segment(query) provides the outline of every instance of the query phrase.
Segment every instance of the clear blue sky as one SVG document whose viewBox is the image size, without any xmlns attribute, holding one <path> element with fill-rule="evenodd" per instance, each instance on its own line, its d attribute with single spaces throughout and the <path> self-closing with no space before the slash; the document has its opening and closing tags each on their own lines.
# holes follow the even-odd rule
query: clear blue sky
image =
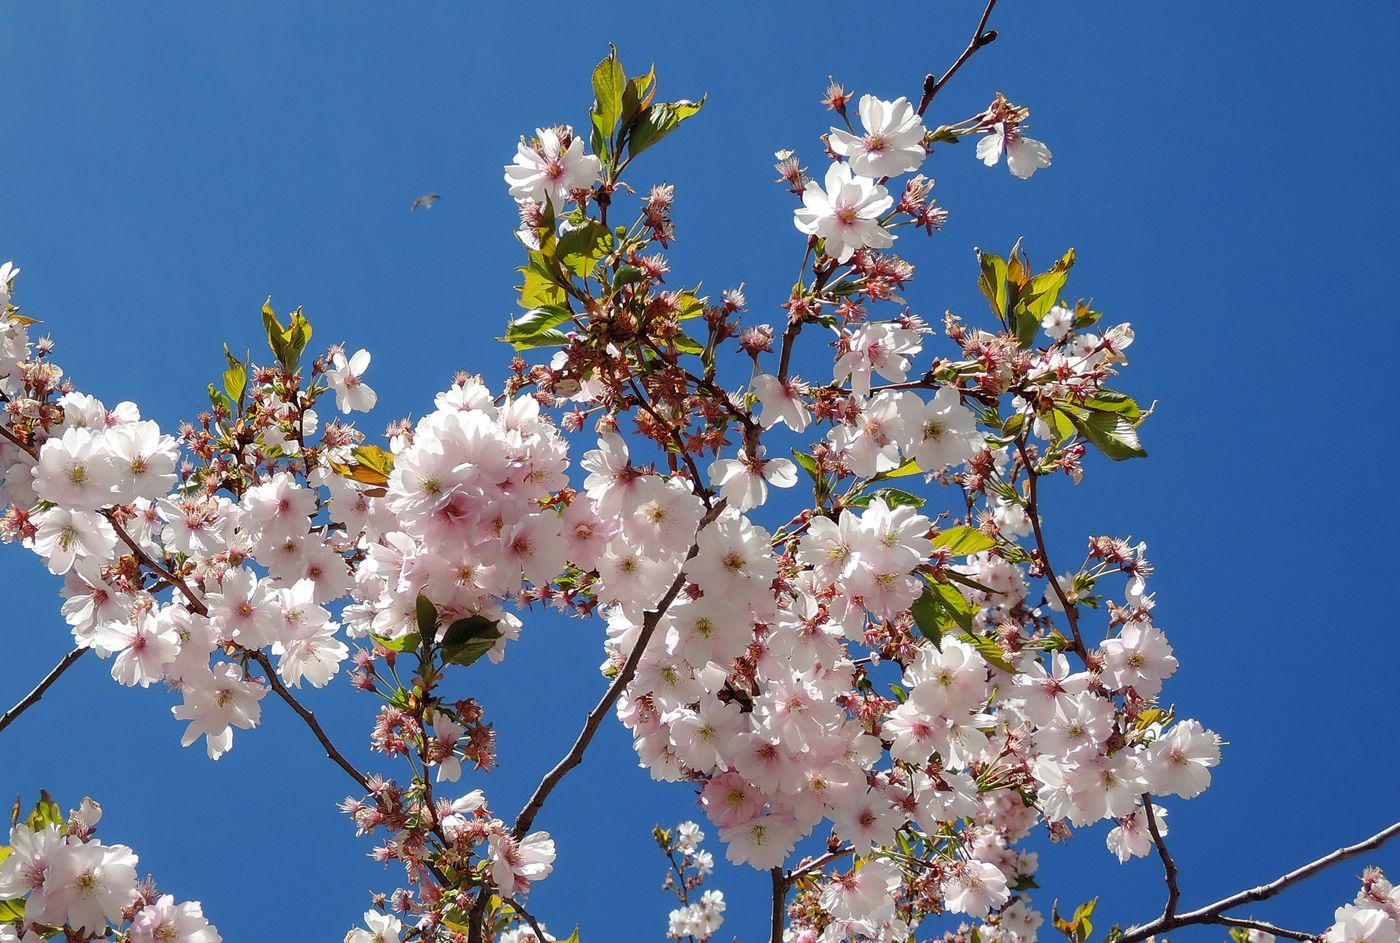
<svg viewBox="0 0 1400 943">
<path fill-rule="evenodd" d="M 1150 543 L 1161 619 L 1184 665 L 1164 695 L 1231 741 L 1212 790 L 1193 802 L 1167 802 L 1188 906 L 1263 880 L 1399 818 L 1395 667 L 1393 491 L 1397 451 L 1389 417 L 1397 329 L 1387 288 L 1397 262 L 1395 3 L 1149 3 L 1004 1 L 992 21 L 1002 38 L 974 59 L 936 103 L 934 120 L 968 116 L 999 90 L 1033 107 L 1032 133 L 1053 147 L 1055 165 L 1027 183 L 977 164 L 968 145 L 940 150 L 927 166 L 953 216 L 942 235 L 907 248 L 921 269 L 909 297 L 921 313 L 981 316 L 971 246 L 1004 250 L 1022 233 L 1034 261 L 1079 249 L 1070 287 L 1138 331 L 1126 388 L 1161 407 L 1143 432 L 1152 458 L 1118 467 L 1095 461 L 1082 488 L 1051 490 L 1045 512 L 1062 560 L 1090 533 L 1131 534 Z M 269 292 L 280 310 L 304 304 L 320 341 L 372 347 L 380 407 L 366 428 L 425 409 L 458 367 L 501 378 L 508 350 L 492 342 L 513 309 L 514 213 L 500 176 L 518 135 L 544 123 L 585 122 L 589 70 L 613 40 L 631 67 L 656 60 L 662 97 L 711 97 L 704 114 L 635 164 L 634 183 L 677 183 L 676 277 L 718 289 L 745 281 L 755 318 L 774 322 L 801 255 L 788 196 L 772 182 L 772 151 L 794 146 L 817 167 L 826 75 L 886 97 L 916 94 L 922 73 L 955 57 L 981 9 L 976 2 L 881 3 L 860 17 L 832 3 L 492 5 L 457 3 L 49 3 L 0 5 L 5 80 L 0 106 L 0 255 L 24 267 L 18 300 L 53 333 L 68 372 L 109 403 L 131 398 L 167 427 L 196 412 L 221 364 L 221 345 L 262 347 L 257 309 Z M 263 725 L 217 764 L 181 747 L 166 693 L 121 689 L 89 658 L 2 738 L 0 796 L 48 787 L 70 805 L 87 792 L 106 804 L 105 838 L 130 843 L 169 892 L 201 900 L 227 939 L 338 939 L 365 908 L 367 890 L 395 886 L 333 806 L 350 783 L 315 751 L 305 728 L 270 698 Z M 661 939 L 667 907 L 649 827 L 700 815 L 686 786 L 651 784 L 614 722 L 537 821 L 560 839 L 558 870 L 532 894 L 533 909 L 558 932 L 582 922 L 585 939 Z M 600 624 L 535 617 L 501 669 L 472 668 L 460 693 L 482 697 L 501 734 L 502 769 L 483 783 L 500 811 L 510 815 L 571 740 L 599 690 Z M 1116 864 L 1098 826 L 1043 854 L 1039 907 L 1102 893 L 1103 926 L 1153 917 L 1163 900 L 1157 863 Z M 69 647 L 54 581 L 28 553 L 0 548 L 6 615 L 0 698 L 8 706 Z M 1358 861 L 1258 909 L 1258 915 L 1317 931 L 1355 890 Z M 371 705 L 339 683 L 309 699 L 335 738 L 365 767 Z M 766 878 L 722 868 L 716 883 L 731 901 L 721 938 L 765 939 Z M 432 190 L 444 197 L 432 212 L 409 213 L 411 199 Z M 1400 846 L 1372 858 L 1400 876 Z M 1212 929 L 1174 936 L 1218 941 Z"/>
</svg>

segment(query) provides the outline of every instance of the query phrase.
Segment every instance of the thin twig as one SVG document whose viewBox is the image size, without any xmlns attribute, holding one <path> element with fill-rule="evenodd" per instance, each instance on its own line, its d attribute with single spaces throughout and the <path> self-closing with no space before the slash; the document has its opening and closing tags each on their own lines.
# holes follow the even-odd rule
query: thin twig
<svg viewBox="0 0 1400 943">
<path fill-rule="evenodd" d="M 1170 919 L 1174 916 L 1180 897 L 1177 866 L 1166 845 L 1156 818 L 1154 808 L 1149 794 L 1145 793 L 1141 796 L 1147 826 L 1163 865 L 1168 894 L 1163 915 L 1165 919 Z"/>
<path fill-rule="evenodd" d="M 1400 833 L 1400 822 L 1396 822 L 1367 839 L 1352 845 L 1343 847 L 1296 869 L 1268 883 L 1238 892 L 1204 907 L 1169 918 L 1159 917 L 1144 925 L 1133 928 L 1119 938 L 1118 943 L 1139 943 L 1149 937 L 1184 926 L 1203 924 L 1219 924 L 1225 912 L 1239 906 L 1272 898 L 1287 888 L 1335 864 L 1379 847 Z"/>
<path fill-rule="evenodd" d="M 641 630 L 632 650 L 618 674 L 603 696 L 587 716 L 584 726 L 570 750 L 543 779 L 517 817 L 512 833 L 517 840 L 525 836 L 548 796 L 568 772 L 580 764 L 587 749 L 603 720 L 633 678 L 645 650 L 662 617 L 686 582 L 683 568 L 656 607 L 645 613 Z M 717 518 L 728 503 L 722 498 L 704 516 L 697 527 L 697 534 Z M 693 543 L 686 557 L 686 562 L 698 552 L 698 545 Z"/>
<path fill-rule="evenodd" d="M 854 852 L 854 847 L 848 846 L 825 855 L 788 873 L 785 878 L 785 882 L 789 887 L 798 880 L 807 875 L 821 870 L 828 864 L 850 855 Z"/>
<path fill-rule="evenodd" d="M 543 930 L 535 918 L 518 903 L 514 898 L 506 897 L 505 902 L 511 906 L 518 914 L 524 918 L 534 933 L 537 939 L 537 943 L 546 943 L 547 938 Z"/>
<path fill-rule="evenodd" d="M 997 37 L 996 31 L 985 29 L 997 0 L 989 0 L 967 47 L 943 75 L 935 80 L 934 73 L 927 74 L 924 83 L 923 94 L 916 112 L 922 116 L 933 99 L 959 69 L 979 50 L 995 41 Z"/>
<path fill-rule="evenodd" d="M 169 584 L 178 588 L 188 601 L 190 609 L 201 616 L 208 616 L 208 609 L 204 602 L 198 598 L 183 579 L 154 560 L 130 535 L 111 510 L 105 508 L 101 513 L 105 516 L 123 543 L 130 549 L 137 560 L 151 569 Z"/>
<path fill-rule="evenodd" d="M 367 792 L 371 791 L 367 778 L 353 765 L 344 756 L 328 737 L 311 711 L 301 704 L 280 679 L 273 668 L 267 655 L 263 651 L 250 652 L 252 658 L 261 665 L 275 693 L 301 717 L 325 750 L 328 758 L 337 764 Z"/>
<path fill-rule="evenodd" d="M 1236 918 L 1220 916 L 1206 922 L 1215 924 L 1252 930 L 1310 943 L 1319 939 L 1319 935 L 1285 928 L 1263 921 L 1250 918 Z"/>
<path fill-rule="evenodd" d="M 0 715 L 0 732 L 6 728 L 26 710 L 41 699 L 44 694 L 71 665 L 75 663 L 88 649 L 78 646 L 66 654 L 44 678 L 28 694 L 2 715 Z"/>
<path fill-rule="evenodd" d="M 1029 456 L 1022 438 L 1016 438 L 1016 444 L 1019 455 L 1028 475 L 1027 513 L 1033 529 L 1041 563 L 1047 573 L 1049 585 L 1062 606 L 1070 627 L 1076 652 L 1082 660 L 1087 658 L 1087 650 L 1079 630 L 1077 606 L 1070 603 L 1049 560 L 1047 544 L 1041 526 L 1038 508 L 1037 480 L 1040 476 Z"/>
</svg>

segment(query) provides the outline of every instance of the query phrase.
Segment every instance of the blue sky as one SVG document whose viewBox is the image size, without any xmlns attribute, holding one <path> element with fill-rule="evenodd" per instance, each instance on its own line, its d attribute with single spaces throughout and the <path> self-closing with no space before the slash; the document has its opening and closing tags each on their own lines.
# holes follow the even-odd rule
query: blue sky
<svg viewBox="0 0 1400 943">
<path fill-rule="evenodd" d="M 1054 149 L 1055 165 L 1027 183 L 979 165 L 967 145 L 939 149 L 926 167 L 953 216 L 942 234 L 898 246 L 920 267 L 908 297 L 920 313 L 983 317 L 971 247 L 1005 250 L 1021 234 L 1035 262 L 1077 247 L 1070 288 L 1138 331 L 1124 388 L 1160 407 L 1143 431 L 1150 459 L 1119 466 L 1093 462 L 1084 486 L 1048 488 L 1044 503 L 1053 546 L 1067 560 L 1090 533 L 1133 534 L 1153 550 L 1160 618 L 1183 664 L 1164 696 L 1230 740 L 1213 788 L 1194 802 L 1168 802 L 1186 905 L 1205 903 L 1371 833 L 1399 817 L 1394 628 L 1385 587 L 1400 560 L 1389 532 L 1397 451 L 1388 413 L 1397 329 L 1386 287 L 1399 258 L 1392 108 L 1400 89 L 1391 61 L 1400 15 L 1395 4 L 1002 2 L 991 23 L 1002 34 L 940 94 L 931 119 L 953 121 L 979 111 L 998 89 L 1033 108 L 1031 133 Z M 380 407 L 364 428 L 424 410 L 459 367 L 500 380 L 509 350 L 493 342 L 513 310 L 514 211 L 500 178 L 517 136 L 545 123 L 584 123 L 589 70 L 613 40 L 632 69 L 656 60 L 662 98 L 711 96 L 703 114 L 635 164 L 632 182 L 677 184 L 675 281 L 746 287 L 754 319 L 773 322 L 802 255 L 789 196 L 772 183 L 772 151 L 793 146 L 817 168 L 827 74 L 862 92 L 916 95 L 924 71 L 945 66 L 963 46 L 981 5 L 887 3 L 864 15 L 832 3 L 532 6 L 437 3 L 92 4 L 0 4 L 5 80 L 0 131 L 0 255 L 23 266 L 18 300 L 52 332 L 68 373 L 110 403 L 131 398 L 168 428 L 197 411 L 222 362 L 221 345 L 261 348 L 258 305 L 305 306 L 320 341 L 371 347 Z M 338 938 L 366 906 L 366 890 L 395 886 L 333 806 L 350 785 L 278 702 L 218 765 L 180 745 L 165 693 L 121 690 L 94 659 L 81 662 L 46 701 L 3 735 L 0 796 L 47 787 L 69 804 L 90 793 L 106 805 L 105 838 L 130 843 L 169 892 L 202 901 L 227 938 Z M 560 840 L 558 870 L 532 894 L 533 910 L 557 931 L 659 940 L 667 907 L 649 827 L 699 815 L 685 786 L 652 784 L 614 722 L 537 821 Z M 466 672 L 460 694 L 480 696 L 500 731 L 502 768 L 483 783 L 501 814 L 512 814 L 570 741 L 599 691 L 600 625 L 535 616 L 503 667 Z M 1103 849 L 1103 825 L 1042 853 L 1041 907 L 1101 894 L 1102 926 L 1155 916 L 1163 896 L 1155 862 L 1120 865 Z M 26 552 L 0 547 L 8 614 L 0 702 L 13 702 L 68 648 L 54 580 Z M 1318 931 L 1355 888 L 1358 860 L 1258 908 L 1258 916 Z M 371 705 L 341 684 L 309 698 L 335 739 L 365 767 Z M 766 879 L 724 868 L 715 882 L 731 901 L 721 938 L 765 939 Z M 444 196 L 432 212 L 409 213 L 410 201 L 429 190 Z M 1367 858 L 1400 873 L 1400 846 Z M 1224 933 L 1202 929 L 1174 936 L 1217 941 Z"/>
</svg>

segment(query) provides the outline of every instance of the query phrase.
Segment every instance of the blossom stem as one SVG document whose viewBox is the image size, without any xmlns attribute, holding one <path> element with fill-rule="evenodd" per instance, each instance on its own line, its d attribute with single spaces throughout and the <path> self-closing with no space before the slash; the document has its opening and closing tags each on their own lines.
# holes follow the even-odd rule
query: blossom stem
<svg viewBox="0 0 1400 943">
<path fill-rule="evenodd" d="M 937 78 L 930 72 L 925 77 L 922 97 L 916 110 L 919 116 L 923 116 L 933 99 L 959 69 L 979 50 L 995 41 L 998 33 L 985 29 L 997 0 L 989 0 L 975 29 L 967 47 L 942 76 Z"/>
<path fill-rule="evenodd" d="M 1241 919 L 1224 916 L 1225 912 L 1239 906 L 1270 899 L 1289 887 L 1340 862 L 1375 849 L 1400 834 L 1400 822 L 1396 822 L 1361 842 L 1341 848 L 1281 876 L 1271 882 L 1241 891 L 1201 908 L 1179 915 L 1164 914 L 1148 923 L 1133 928 L 1119 938 L 1117 943 L 1140 943 L 1152 936 L 1185 926 L 1206 924 L 1243 925 L 1229 922 Z M 1308 937 L 1284 933 L 1296 939 L 1303 939 Z"/>
<path fill-rule="evenodd" d="M 2 715 L 0 715 L 0 732 L 6 728 L 26 710 L 41 699 L 44 694 L 71 665 L 75 663 L 88 649 L 83 647 L 76 647 L 65 655 L 43 679 L 28 694 Z"/>
<path fill-rule="evenodd" d="M 580 764 L 587 749 L 603 720 L 634 677 L 646 647 L 665 613 L 686 582 L 685 572 L 681 571 L 658 603 L 657 607 L 645 613 L 641 630 L 631 652 L 617 676 L 599 701 L 587 716 L 583 727 L 575 742 L 568 752 L 542 780 L 518 816 L 512 830 L 513 836 L 518 840 L 525 836 L 548 796 L 568 772 Z M 704 516 L 697 527 L 697 534 L 716 519 L 727 505 L 727 501 L 720 499 Z M 687 561 L 698 552 L 698 545 L 693 542 L 686 556 Z"/>
</svg>

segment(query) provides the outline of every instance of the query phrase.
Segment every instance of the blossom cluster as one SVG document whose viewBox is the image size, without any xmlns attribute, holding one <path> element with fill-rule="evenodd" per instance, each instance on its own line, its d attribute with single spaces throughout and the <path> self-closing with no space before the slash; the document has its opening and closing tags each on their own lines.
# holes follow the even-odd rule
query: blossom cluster
<svg viewBox="0 0 1400 943">
<path fill-rule="evenodd" d="M 1362 877 L 1361 888 L 1352 902 L 1336 909 L 1333 924 L 1322 936 L 1324 943 L 1397 943 L 1400 939 L 1400 889 L 1389 882 L 1378 868 L 1367 868 Z"/>
<path fill-rule="evenodd" d="M 101 939 L 115 933 L 130 943 L 220 943 L 220 933 L 205 919 L 200 902 L 177 903 L 171 894 L 162 894 L 152 880 L 137 880 L 137 855 L 125 844 L 105 844 L 93 836 L 103 813 L 99 804 L 86 797 L 65 819 L 46 794 L 29 817 L 10 828 L 9 846 L 0 850 L 0 939 L 4 943 L 36 943 L 61 931 L 68 942 Z"/>
<path fill-rule="evenodd" d="M 697 823 L 686 821 L 669 830 L 657 828 L 652 832 L 660 850 L 667 856 L 670 867 L 662 887 L 674 893 L 680 905 L 668 914 L 667 937 L 674 940 L 688 939 L 692 943 L 704 943 L 715 935 L 724 920 L 723 915 L 727 905 L 722 891 L 715 889 L 699 890 L 713 870 L 713 857 L 699 846 L 706 836 Z"/>
</svg>

